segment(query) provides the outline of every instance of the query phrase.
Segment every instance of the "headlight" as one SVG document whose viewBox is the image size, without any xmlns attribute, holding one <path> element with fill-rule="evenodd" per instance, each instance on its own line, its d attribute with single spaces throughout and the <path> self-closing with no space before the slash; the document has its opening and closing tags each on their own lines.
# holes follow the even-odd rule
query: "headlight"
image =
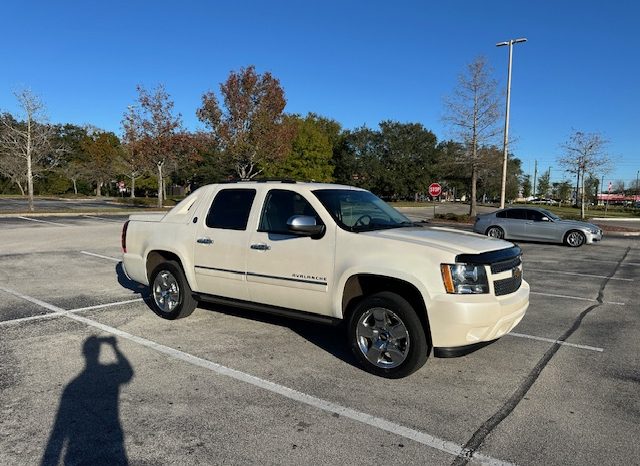
<svg viewBox="0 0 640 466">
<path fill-rule="evenodd" d="M 599 234 L 600 230 L 596 228 L 592 229 L 590 229 L 590 232 L 595 235 Z"/>
<path fill-rule="evenodd" d="M 484 265 L 470 264 L 441 264 L 441 271 L 445 288 L 447 293 L 458 294 L 479 294 L 488 293 L 489 289 L 486 271 Z"/>
</svg>

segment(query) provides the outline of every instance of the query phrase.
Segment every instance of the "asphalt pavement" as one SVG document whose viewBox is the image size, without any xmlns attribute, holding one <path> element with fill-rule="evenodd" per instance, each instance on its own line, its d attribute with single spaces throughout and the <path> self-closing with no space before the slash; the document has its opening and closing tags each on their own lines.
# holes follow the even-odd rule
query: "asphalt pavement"
<svg viewBox="0 0 640 466">
<path fill-rule="evenodd" d="M 640 404 L 639 303 L 640 239 L 616 237 L 575 250 L 558 245 L 523 243 L 525 277 L 532 289 L 529 310 L 520 324 L 501 340 L 461 359 L 429 359 L 423 369 L 402 380 L 381 379 L 362 371 L 355 363 L 338 329 L 202 304 L 189 318 L 171 322 L 158 318 L 144 301 L 149 289 L 127 280 L 120 263 L 120 229 L 126 216 L 85 216 L 0 219 L 0 464 L 142 464 L 466 464 L 636 464 L 640 453 Z"/>
</svg>

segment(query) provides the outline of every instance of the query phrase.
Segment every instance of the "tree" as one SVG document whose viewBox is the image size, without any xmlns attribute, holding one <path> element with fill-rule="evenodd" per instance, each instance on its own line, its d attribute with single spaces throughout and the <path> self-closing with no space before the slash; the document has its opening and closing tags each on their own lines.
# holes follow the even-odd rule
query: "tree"
<svg viewBox="0 0 640 466">
<path fill-rule="evenodd" d="M 158 207 L 163 207 L 165 189 L 164 185 L 165 167 L 177 160 L 180 151 L 177 136 L 182 130 L 181 114 L 173 115 L 174 104 L 163 85 L 158 85 L 156 89 L 150 92 L 140 85 L 137 85 L 138 100 L 136 105 L 129 107 L 129 112 L 124 116 L 123 124 L 127 138 L 134 137 L 134 146 L 139 153 L 134 152 L 136 157 L 140 156 L 147 168 L 156 172 L 158 185 Z M 131 144 L 129 138 L 127 142 Z"/>
<path fill-rule="evenodd" d="M 486 162 L 481 151 L 480 147 L 489 145 L 499 132 L 498 123 L 501 115 L 496 81 L 489 78 L 490 71 L 484 58 L 480 57 L 467 66 L 466 73 L 459 76 L 458 85 L 453 94 L 445 99 L 445 123 L 452 127 L 457 137 L 465 149 L 463 158 L 458 161 L 471 167 L 471 193 L 470 216 L 475 216 L 477 212 L 477 189 L 478 171 Z"/>
<path fill-rule="evenodd" d="M 538 179 L 537 186 L 537 191 L 536 195 L 539 197 L 545 198 L 549 197 L 549 192 L 551 187 L 550 178 L 550 171 L 546 171 L 542 173 Z"/>
<path fill-rule="evenodd" d="M 136 180 L 143 176 L 147 167 L 147 161 L 145 158 L 145 154 L 141 147 L 143 138 L 141 121 L 136 117 L 135 106 L 128 106 L 128 112 L 124 116 L 122 121 L 124 146 L 119 159 L 117 163 L 123 172 L 131 181 L 131 186 L 130 197 L 135 199 L 135 186 Z"/>
<path fill-rule="evenodd" d="M 279 81 L 268 72 L 261 75 L 256 73 L 254 65 L 236 72 L 232 71 L 225 83 L 221 84 L 220 89 L 224 103 L 224 110 L 220 108 L 216 95 L 211 91 L 202 95 L 202 107 L 197 110 L 197 116 L 211 131 L 213 137 L 220 145 L 223 154 L 229 161 L 241 179 L 252 179 L 272 164 L 280 160 L 290 152 L 292 140 L 295 136 L 295 128 L 284 120 L 283 112 L 286 104 L 284 93 Z"/>
<path fill-rule="evenodd" d="M 53 127 L 46 123 L 45 107 L 40 98 L 26 88 L 14 93 L 22 112 L 22 121 L 18 122 L 13 118 L 9 118 L 5 115 L 0 120 L 2 127 L 0 134 L 0 170 L 20 187 L 24 196 L 23 181 L 27 183 L 28 202 L 29 210 L 34 211 L 34 177 L 55 165 L 58 151 L 52 147 Z"/>
<path fill-rule="evenodd" d="M 564 180 L 557 184 L 557 188 L 555 190 L 555 196 L 559 201 L 561 203 L 566 200 L 570 199 L 572 189 L 572 185 L 570 181 Z"/>
<path fill-rule="evenodd" d="M 89 157 L 87 161 L 92 169 L 87 171 L 89 175 L 96 184 L 96 196 L 102 196 L 101 188 L 117 171 L 115 167 L 116 161 L 121 157 L 122 151 L 118 137 L 114 133 L 99 131 L 87 136 L 83 142 L 83 148 Z"/>
<path fill-rule="evenodd" d="M 605 171 L 609 168 L 610 160 L 605 151 L 608 142 L 598 133 L 587 133 L 579 131 L 575 131 L 561 147 L 565 153 L 558 158 L 558 163 L 568 171 L 577 175 L 579 186 L 581 181 L 581 194 L 580 198 L 581 210 L 581 218 L 585 219 L 585 174 Z"/>
<path fill-rule="evenodd" d="M 523 175 L 521 184 L 522 186 L 522 193 L 523 197 L 528 198 L 532 195 L 532 187 L 531 176 L 528 174 L 524 175 Z"/>
<path fill-rule="evenodd" d="M 264 172 L 267 176 L 272 176 L 303 180 L 311 180 L 325 182 L 332 181 L 333 169 L 331 162 L 333 154 L 333 146 L 329 134 L 325 133 L 325 128 L 316 116 L 310 114 L 304 119 L 296 115 L 286 117 L 286 124 L 292 125 L 295 129 L 295 138 L 293 139 L 291 151 L 278 163 L 266 168 Z"/>
</svg>

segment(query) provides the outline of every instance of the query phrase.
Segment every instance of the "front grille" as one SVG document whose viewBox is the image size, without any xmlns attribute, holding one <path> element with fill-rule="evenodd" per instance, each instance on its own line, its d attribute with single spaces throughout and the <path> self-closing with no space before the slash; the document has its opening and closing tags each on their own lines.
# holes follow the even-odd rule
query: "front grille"
<svg viewBox="0 0 640 466">
<path fill-rule="evenodd" d="M 515 276 L 506 279 L 498 280 L 494 281 L 495 296 L 500 296 L 505 295 L 513 293 L 519 289 L 522 283 L 522 276 Z"/>
<path fill-rule="evenodd" d="M 490 264 L 492 274 L 496 274 L 499 273 L 516 268 L 521 264 L 521 259 L 519 256 L 503 261 Z"/>
</svg>

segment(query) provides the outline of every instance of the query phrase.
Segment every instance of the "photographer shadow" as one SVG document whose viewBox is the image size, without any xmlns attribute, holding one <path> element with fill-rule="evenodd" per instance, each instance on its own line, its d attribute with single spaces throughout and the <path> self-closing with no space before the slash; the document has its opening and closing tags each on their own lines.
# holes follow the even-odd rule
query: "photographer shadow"
<svg viewBox="0 0 640 466">
<path fill-rule="evenodd" d="M 83 345 L 83 352 L 85 359 L 85 369 L 64 388 L 54 424 L 40 464 L 44 466 L 58 465 L 63 454 L 62 464 L 120 465 L 129 464 L 124 445 L 124 436 L 119 417 L 119 400 L 120 386 L 127 383 L 132 379 L 134 372 L 128 360 L 119 350 L 114 337 L 100 338 L 92 335 L 86 339 Z M 111 345 L 117 362 L 109 364 L 100 364 L 99 359 L 102 344 Z"/>
</svg>

